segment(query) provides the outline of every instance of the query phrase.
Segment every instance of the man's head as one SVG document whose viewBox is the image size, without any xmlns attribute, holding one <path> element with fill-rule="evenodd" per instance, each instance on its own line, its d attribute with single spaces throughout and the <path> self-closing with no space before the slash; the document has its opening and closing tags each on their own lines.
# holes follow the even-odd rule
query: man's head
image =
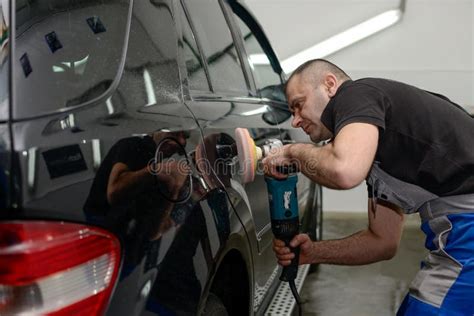
<svg viewBox="0 0 474 316">
<path fill-rule="evenodd" d="M 342 83 L 350 78 L 343 70 L 328 61 L 321 59 L 315 59 L 306 62 L 298 67 L 292 74 L 285 85 L 285 92 L 288 100 L 289 108 L 293 115 L 293 119 L 292 123 L 293 127 L 301 127 L 310 137 L 313 142 L 317 142 L 331 138 L 334 135 L 321 123 L 321 116 L 323 112 L 330 100 L 336 93 L 339 87 Z"/>
</svg>

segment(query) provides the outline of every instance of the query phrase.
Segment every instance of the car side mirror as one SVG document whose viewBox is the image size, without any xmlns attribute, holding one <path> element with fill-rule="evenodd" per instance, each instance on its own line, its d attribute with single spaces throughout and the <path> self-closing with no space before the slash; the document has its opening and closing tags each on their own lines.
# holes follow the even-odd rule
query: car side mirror
<svg viewBox="0 0 474 316">
<path fill-rule="evenodd" d="M 284 90 L 284 84 L 279 84 L 277 85 L 270 85 L 263 88 L 258 91 L 260 97 L 262 98 L 266 98 L 274 101 L 279 102 L 286 104 L 287 104 L 287 101 L 286 96 Z"/>
<path fill-rule="evenodd" d="M 272 125 L 277 125 L 282 123 L 289 119 L 291 117 L 291 113 L 287 110 L 282 109 L 278 108 L 270 107 L 268 112 L 262 114 L 262 118 L 267 124 Z"/>
<path fill-rule="evenodd" d="M 289 119 L 291 116 L 290 110 L 289 112 L 288 107 L 286 96 L 284 92 L 284 84 L 280 84 L 276 85 L 270 85 L 263 88 L 259 91 L 259 95 L 261 98 L 265 98 L 272 101 L 269 108 L 268 112 L 262 113 L 262 118 L 267 124 L 272 125 L 277 125 L 282 123 Z"/>
</svg>

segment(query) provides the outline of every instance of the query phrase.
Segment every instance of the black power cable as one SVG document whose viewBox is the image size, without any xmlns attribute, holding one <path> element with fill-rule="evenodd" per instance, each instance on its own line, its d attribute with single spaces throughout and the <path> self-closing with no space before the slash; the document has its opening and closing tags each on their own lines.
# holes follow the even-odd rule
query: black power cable
<svg viewBox="0 0 474 316">
<path fill-rule="evenodd" d="M 174 137 L 168 136 L 160 140 L 155 151 L 154 161 L 155 165 L 157 165 L 162 162 L 159 155 L 160 150 L 163 144 L 168 141 L 173 142 L 177 145 L 184 156 L 188 166 L 191 166 L 191 162 L 187 153 L 184 146 L 180 144 L 178 140 Z M 166 200 L 172 203 L 179 204 L 184 203 L 190 199 L 193 192 L 193 181 L 192 172 L 189 172 L 188 178 L 189 182 L 189 189 L 186 195 L 182 198 L 172 199 L 165 194 L 159 187 L 157 187 L 158 193 Z"/>
<path fill-rule="evenodd" d="M 289 280 L 291 281 L 288 281 L 289 286 L 292 293 L 298 306 L 298 315 L 301 316 L 302 316 L 302 311 L 301 300 L 296 287 L 295 282 L 294 280 Z"/>
</svg>

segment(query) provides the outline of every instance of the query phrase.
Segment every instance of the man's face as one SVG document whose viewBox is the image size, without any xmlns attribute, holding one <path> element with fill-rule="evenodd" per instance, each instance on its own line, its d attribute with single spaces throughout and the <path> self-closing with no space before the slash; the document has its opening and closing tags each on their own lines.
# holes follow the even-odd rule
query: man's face
<svg viewBox="0 0 474 316">
<path fill-rule="evenodd" d="M 319 84 L 316 86 L 308 81 L 303 80 L 302 75 L 295 75 L 288 84 L 286 91 L 289 108 L 293 115 L 292 126 L 296 128 L 301 127 L 307 135 L 308 134 L 313 142 L 318 142 L 332 138 L 332 133 L 321 123 L 321 116 L 323 111 L 330 100 L 328 91 L 323 84 Z"/>
</svg>

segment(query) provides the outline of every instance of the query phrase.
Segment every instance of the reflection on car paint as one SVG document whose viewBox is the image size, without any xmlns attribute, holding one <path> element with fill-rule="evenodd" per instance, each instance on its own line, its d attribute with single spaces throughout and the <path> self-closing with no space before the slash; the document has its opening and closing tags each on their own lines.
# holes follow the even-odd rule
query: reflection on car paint
<svg viewBox="0 0 474 316">
<path fill-rule="evenodd" d="M 218 189 L 209 191 L 202 187 L 198 177 L 207 176 L 201 173 L 188 173 L 192 168 L 178 168 L 176 156 L 183 155 L 182 150 L 186 144 L 186 132 L 157 132 L 144 136 L 121 139 L 109 150 L 96 173 L 89 195 L 84 206 L 84 211 L 88 221 L 107 228 L 123 238 L 124 250 L 124 260 L 120 278 L 125 279 L 131 275 L 135 269 L 142 268 L 145 274 L 151 270 L 156 270 L 156 279 L 148 281 L 153 283 L 146 309 L 157 312 L 178 311 L 191 314 L 196 313 L 202 288 L 196 274 L 195 260 L 197 248 L 201 247 L 205 263 L 210 268 L 212 261 L 218 250 L 225 242 L 230 232 L 227 198 L 224 192 Z M 208 226 L 215 226 L 220 242 L 218 246 L 211 247 L 208 235 Z M 212 223 L 207 223 L 202 209 L 213 212 Z M 181 196 L 188 197 L 180 200 Z M 164 244 L 163 239 L 169 240 Z"/>
</svg>

